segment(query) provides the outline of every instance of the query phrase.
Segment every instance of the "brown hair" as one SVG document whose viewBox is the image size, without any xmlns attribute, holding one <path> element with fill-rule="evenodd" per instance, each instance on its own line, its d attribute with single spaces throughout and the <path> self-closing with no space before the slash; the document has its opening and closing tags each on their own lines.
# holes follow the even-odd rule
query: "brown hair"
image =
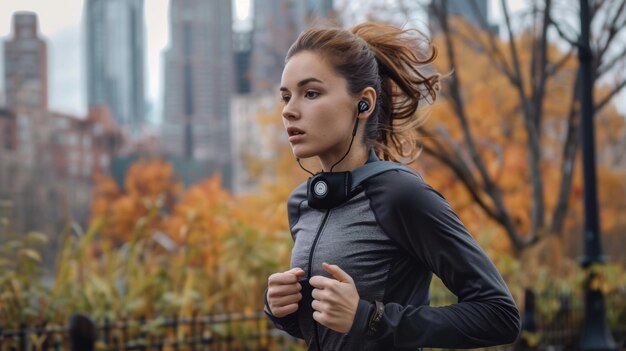
<svg viewBox="0 0 626 351">
<path fill-rule="evenodd" d="M 335 27 L 327 28 L 312 28 L 301 33 L 286 55 L 286 61 L 301 51 L 311 51 L 319 54 L 327 60 L 341 76 L 347 80 L 350 93 L 356 95 L 368 86 L 374 88 L 377 93 L 376 107 L 365 126 L 365 142 L 368 147 L 374 147 L 377 153 L 385 159 L 398 161 L 401 157 L 413 160 L 419 153 L 414 143 L 417 129 L 422 123 L 424 118 L 417 111 L 420 100 L 435 101 L 439 83 L 439 74 L 433 73 L 426 75 L 417 69 L 433 62 L 437 55 L 436 49 L 424 35 L 416 30 L 404 30 L 388 25 L 368 22 L 355 26 L 349 30 Z"/>
</svg>

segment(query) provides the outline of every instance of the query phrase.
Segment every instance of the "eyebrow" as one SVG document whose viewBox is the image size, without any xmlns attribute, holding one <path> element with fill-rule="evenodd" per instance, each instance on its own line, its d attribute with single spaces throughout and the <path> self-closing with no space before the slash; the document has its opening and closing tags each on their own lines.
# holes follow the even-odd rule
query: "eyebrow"
<svg viewBox="0 0 626 351">
<path fill-rule="evenodd" d="M 301 87 L 311 82 L 323 83 L 322 81 L 316 78 L 312 77 L 310 78 L 308 78 L 304 79 L 297 83 L 297 87 Z M 284 87 L 280 87 L 280 91 L 288 91 L 288 89 L 287 88 L 283 86 Z"/>
</svg>

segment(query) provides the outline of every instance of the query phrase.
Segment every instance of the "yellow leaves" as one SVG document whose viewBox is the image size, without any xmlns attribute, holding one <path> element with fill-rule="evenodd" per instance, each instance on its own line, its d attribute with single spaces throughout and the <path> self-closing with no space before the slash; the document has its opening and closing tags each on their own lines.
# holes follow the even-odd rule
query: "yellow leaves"
<svg viewBox="0 0 626 351">
<path fill-rule="evenodd" d="M 163 160 L 156 159 L 154 160 L 141 160 L 133 164 L 128 171 L 125 182 L 125 187 L 128 194 L 132 196 L 154 198 L 162 194 L 169 194 L 176 195 L 182 188 L 182 184 L 175 180 L 173 166 L 169 163 Z"/>
<path fill-rule="evenodd" d="M 612 171 L 606 167 L 599 167 L 597 171 L 598 184 L 600 184 L 598 194 L 598 199 L 601 209 L 600 216 L 601 232 L 610 232 L 616 229 L 623 217 L 626 209 L 626 183 L 624 180 L 626 176 L 623 172 L 618 172 Z"/>
<path fill-rule="evenodd" d="M 20 250 L 20 255 L 28 258 L 35 262 L 40 262 L 41 260 L 41 255 L 36 251 L 32 249 L 24 249 Z"/>
<path fill-rule="evenodd" d="M 542 200 L 544 204 L 541 235 L 549 234 L 552 216 L 557 205 L 563 180 L 562 173 L 563 149 L 569 124 L 569 114 L 578 66 L 577 58 L 549 42 L 547 46 L 548 70 L 554 69 L 558 63 L 559 70 L 546 78 L 545 95 L 542 100 L 543 113 L 539 117 L 533 109 L 532 85 L 539 82 L 536 51 L 531 49 L 536 37 L 529 31 L 523 32 L 513 39 L 517 50 L 525 106 L 517 86 L 503 71 L 503 66 L 513 72 L 513 60 L 509 42 L 495 38 L 491 44 L 486 33 L 457 18 L 450 18 L 451 43 L 455 51 L 454 67 L 450 66 L 444 33 L 435 37 L 434 42 L 441 54 L 433 64 L 436 70 L 450 76 L 443 78 L 443 89 L 424 128 L 438 139 L 424 139 L 424 144 L 450 155 L 456 161 L 465 164 L 475 184 L 473 192 L 496 212 L 484 180 L 468 147 L 467 138 L 462 122 L 466 122 L 478 154 L 490 178 L 501 192 L 506 209 L 510 215 L 517 232 L 526 234 L 530 229 L 533 200 L 533 177 L 539 176 L 543 189 Z M 613 106 L 606 106 L 595 114 L 599 197 L 602 231 L 614 232 L 626 225 L 623 215 L 626 211 L 626 178 L 617 163 L 623 152 L 623 141 L 626 135 L 626 121 Z M 478 238 L 485 232 L 505 233 L 495 220 L 477 214 L 472 204 L 475 200 L 456 176 L 443 170 L 450 165 L 432 162 L 427 155 L 416 162 L 421 166 L 426 165 L 428 181 L 448 198 L 464 223 Z M 574 172 L 564 233 L 579 230 L 582 226 L 583 183 L 579 153 L 573 166 Z M 530 107 L 529 113 L 539 121 L 540 157 L 538 174 L 531 174 L 529 162 L 530 145 L 524 107 Z M 597 84 L 595 98 L 596 104 L 606 98 L 613 87 Z M 460 101 L 454 101 L 451 92 L 453 78 L 459 83 Z M 462 117 L 457 112 L 460 108 L 463 112 Z M 494 54 L 493 47 L 500 53 Z"/>
<path fill-rule="evenodd" d="M 155 211 L 166 205 L 171 206 L 182 189 L 182 184 L 175 175 L 172 165 L 163 160 L 152 159 L 150 160 L 140 160 L 132 165 L 128 170 L 125 180 L 125 189 L 121 190 L 113 178 L 103 175 L 96 175 L 92 204 L 92 221 L 103 218 L 107 221 L 102 229 L 105 238 L 118 243 L 130 240 L 136 234 L 158 224 L 159 219 Z"/>
<path fill-rule="evenodd" d="M 540 334 L 536 332 L 522 331 L 520 338 L 524 340 L 525 341 L 527 346 L 531 348 L 534 348 L 538 346 L 541 340 L 541 338 Z"/>
<path fill-rule="evenodd" d="M 626 273 L 623 268 L 618 264 L 593 264 L 585 270 L 581 272 L 581 280 L 586 281 L 590 289 L 600 291 L 605 295 L 611 294 L 626 285 Z"/>
</svg>

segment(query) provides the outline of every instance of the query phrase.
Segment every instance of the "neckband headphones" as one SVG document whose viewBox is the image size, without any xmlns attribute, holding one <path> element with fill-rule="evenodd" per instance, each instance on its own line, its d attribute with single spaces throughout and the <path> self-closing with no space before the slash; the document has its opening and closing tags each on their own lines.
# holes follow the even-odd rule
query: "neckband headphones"
<svg viewBox="0 0 626 351">
<path fill-rule="evenodd" d="M 308 205 L 313 208 L 321 210 L 326 209 L 331 209 L 343 203 L 349 199 L 352 191 L 352 174 L 350 171 L 340 172 L 332 172 L 333 168 L 342 161 L 343 161 L 350 151 L 353 142 L 358 128 L 359 121 L 358 116 L 369 109 L 369 103 L 365 100 L 360 100 L 357 105 L 357 116 L 353 130 L 351 140 L 347 152 L 330 168 L 329 172 L 322 171 L 314 174 L 302 166 L 298 158 L 297 161 L 301 168 L 312 175 L 307 182 L 307 195 Z"/>
</svg>

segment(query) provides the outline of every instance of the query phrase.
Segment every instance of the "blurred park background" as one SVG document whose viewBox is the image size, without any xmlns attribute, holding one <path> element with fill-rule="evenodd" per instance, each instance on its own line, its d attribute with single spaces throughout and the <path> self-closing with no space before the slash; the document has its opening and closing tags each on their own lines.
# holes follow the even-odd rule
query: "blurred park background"
<svg viewBox="0 0 626 351">
<path fill-rule="evenodd" d="M 578 350 L 585 331 L 605 339 L 605 346 L 585 349 L 622 349 L 626 338 L 626 94 L 626 0 L 589 0 L 590 52 L 591 86 L 581 83 L 581 8 L 578 1 L 556 0 L 65 0 L 0 0 L 1 63 L 0 110 L 0 345 L 3 350 L 69 350 L 70 339 L 94 341 L 97 350 L 199 349 L 298 350 L 305 346 L 273 329 L 261 312 L 267 275 L 288 268 L 291 243 L 284 201 L 295 186 L 307 178 L 293 158 L 282 127 L 278 87 L 286 51 L 303 28 L 324 22 L 347 27 L 368 19 L 421 30 L 431 37 L 439 57 L 429 69 L 446 74 L 437 102 L 421 109 L 430 116 L 419 131 L 422 154 L 411 166 L 444 195 L 499 268 L 523 312 L 524 330 L 518 342 L 499 349 Z M 592 91 L 595 163 L 600 247 L 596 260 L 584 261 L 586 224 L 584 171 L 581 102 L 585 89 Z M 433 305 L 455 302 L 443 285 L 436 280 L 432 287 Z M 601 295 L 600 313 L 585 313 L 584 296 L 590 291 Z"/>
</svg>

